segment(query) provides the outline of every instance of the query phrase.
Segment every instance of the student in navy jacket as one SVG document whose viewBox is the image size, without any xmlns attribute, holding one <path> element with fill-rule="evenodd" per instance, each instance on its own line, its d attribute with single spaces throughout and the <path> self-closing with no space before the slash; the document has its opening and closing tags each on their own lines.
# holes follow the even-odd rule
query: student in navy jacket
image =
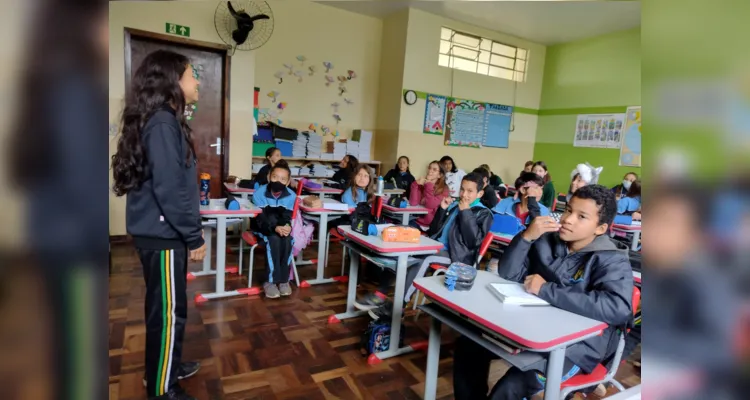
<svg viewBox="0 0 750 400">
<path fill-rule="evenodd" d="M 631 306 L 632 302 L 633 280 L 627 249 L 620 248 L 606 235 L 616 213 L 615 197 L 605 186 L 591 185 L 579 189 L 574 193 L 559 224 L 551 217 L 537 217 L 525 231 L 515 237 L 502 257 L 498 271 L 500 276 L 509 280 L 523 283 L 527 291 L 547 301 L 553 306 L 609 324 L 602 334 L 566 348 L 563 381 L 582 371 L 588 373 L 615 351 L 618 339 L 617 329 L 632 325 L 633 316 Z M 462 337 L 458 339 L 454 356 L 454 393 L 457 400 L 487 399 L 487 384 L 490 361 L 497 356 L 470 340 Z M 494 400 L 515 400 L 529 398 L 544 389 L 545 378 L 539 370 L 523 371 L 513 367 L 497 383 L 488 396 Z"/>
<path fill-rule="evenodd" d="M 146 333 L 145 364 L 145 378 L 149 399 L 168 399 L 189 400 L 195 398 L 185 395 L 177 380 L 196 374 L 199 363 L 181 363 L 182 344 L 187 316 L 187 300 L 186 285 L 188 260 L 199 261 L 205 257 L 205 247 L 199 210 L 199 192 L 196 167 L 197 162 L 190 129 L 185 120 L 184 111 L 187 105 L 198 101 L 198 82 L 187 57 L 170 51 L 160 50 L 148 55 L 138 68 L 133 79 L 131 95 L 127 98 L 122 118 L 122 131 L 112 163 L 115 193 L 119 196 L 127 195 L 126 212 L 127 233 L 131 235 L 142 265 L 146 284 L 145 305 Z"/>
<path fill-rule="evenodd" d="M 279 160 L 271 169 L 269 173 L 269 183 L 258 188 L 253 195 L 253 203 L 263 211 L 255 219 L 256 231 L 265 242 L 267 255 L 266 280 L 263 287 L 266 298 L 277 298 L 291 295 L 292 291 L 289 282 L 293 240 L 291 233 L 292 215 L 296 198 L 295 193 L 288 188 L 291 172 L 285 160 Z"/>
<path fill-rule="evenodd" d="M 410 172 L 409 167 L 410 162 L 408 156 L 400 156 L 394 168 L 387 173 L 384 178 L 385 183 L 392 183 L 396 189 L 401 189 L 405 190 L 404 194 L 401 197 L 408 199 L 409 198 L 411 185 L 416 179 Z"/>
</svg>

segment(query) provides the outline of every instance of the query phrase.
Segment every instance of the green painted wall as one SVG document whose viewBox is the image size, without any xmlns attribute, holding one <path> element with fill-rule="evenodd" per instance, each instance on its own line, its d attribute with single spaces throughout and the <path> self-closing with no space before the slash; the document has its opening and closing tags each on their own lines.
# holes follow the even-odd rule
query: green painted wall
<svg viewBox="0 0 750 400">
<path fill-rule="evenodd" d="M 619 167 L 619 149 L 573 148 L 573 136 L 577 114 L 624 112 L 627 106 L 641 105 L 641 40 L 639 28 L 618 32 L 580 41 L 547 47 L 542 95 L 534 152 L 534 160 L 543 160 L 548 164 L 557 192 L 567 192 L 570 173 L 578 163 L 588 162 L 595 166 L 605 166 L 599 182 L 610 187 L 616 185 L 627 171 L 632 171 L 641 174 L 641 168 Z"/>
</svg>

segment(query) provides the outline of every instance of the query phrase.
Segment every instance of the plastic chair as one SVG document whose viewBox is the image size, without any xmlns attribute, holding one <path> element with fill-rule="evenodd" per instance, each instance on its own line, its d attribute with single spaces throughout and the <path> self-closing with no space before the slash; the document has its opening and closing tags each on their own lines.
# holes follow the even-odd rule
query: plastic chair
<svg viewBox="0 0 750 400">
<path fill-rule="evenodd" d="M 474 267 L 478 268 L 481 260 L 484 256 L 489 248 L 493 240 L 493 236 L 492 233 L 488 233 L 483 240 L 480 246 L 479 252 Z M 428 266 L 434 270 L 433 276 L 443 274 L 447 271 L 448 267 L 442 264 L 433 263 Z M 421 291 L 417 290 L 415 296 L 413 307 L 414 310 L 416 310 L 418 305 L 424 305 L 426 297 L 422 295 L 421 304 L 419 301 L 420 292 Z M 421 310 L 417 310 L 417 314 L 415 316 L 415 321 L 417 320 L 420 314 Z"/>
<path fill-rule="evenodd" d="M 239 269 L 239 275 L 242 275 L 243 257 L 243 243 L 250 245 L 250 257 L 248 269 L 248 288 L 252 288 L 252 276 L 254 264 L 254 252 L 255 248 L 261 245 L 261 244 L 256 235 L 250 231 L 244 231 L 241 236 L 240 244 Z M 295 282 L 298 288 L 300 285 L 299 279 L 294 258 L 292 258 L 291 266 L 292 268 Z M 300 197 L 297 196 L 294 205 L 292 215 L 292 224 L 299 209 Z M 259 288 L 256 293 L 250 293 L 253 294 L 257 294 L 261 291 Z"/>
<path fill-rule="evenodd" d="M 593 386 L 610 383 L 622 392 L 626 389 L 618 382 L 614 379 L 624 351 L 626 332 L 621 331 L 617 349 L 612 364 L 612 368 L 608 371 L 604 365 L 598 364 L 590 374 L 579 374 L 569 379 L 561 384 L 561 399 L 565 399 L 570 394 L 581 389 Z M 635 316 L 637 312 L 640 304 L 641 292 L 639 288 L 634 286 L 632 296 L 632 311 Z"/>
</svg>

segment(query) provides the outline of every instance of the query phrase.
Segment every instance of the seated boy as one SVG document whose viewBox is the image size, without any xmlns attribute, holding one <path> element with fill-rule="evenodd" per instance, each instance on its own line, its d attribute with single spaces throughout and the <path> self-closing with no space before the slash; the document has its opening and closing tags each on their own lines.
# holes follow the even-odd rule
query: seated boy
<svg viewBox="0 0 750 400">
<path fill-rule="evenodd" d="M 269 298 L 278 298 L 282 296 L 288 296 L 292 293 L 289 281 L 293 242 L 291 232 L 292 214 L 296 197 L 295 193 L 287 187 L 289 182 L 291 173 L 287 163 L 282 160 L 271 168 L 269 175 L 269 183 L 258 188 L 253 195 L 253 203 L 263 210 L 254 220 L 256 231 L 266 244 L 267 259 L 266 280 L 263 286 L 265 296 Z"/>
<path fill-rule="evenodd" d="M 525 231 L 515 237 L 502 257 L 498 271 L 500 276 L 509 280 L 523 283 L 527 291 L 547 301 L 553 306 L 606 323 L 608 327 L 602 334 L 566 348 L 563 381 L 581 371 L 589 373 L 610 354 L 615 351 L 617 330 L 632 324 L 632 302 L 633 278 L 627 250 L 619 248 L 606 234 L 617 210 L 615 198 L 608 188 L 600 185 L 590 185 L 575 191 L 559 224 L 551 217 L 537 217 Z M 514 366 L 498 381 L 488 396 L 488 376 L 490 363 L 496 356 L 471 340 L 463 337 L 457 340 L 454 358 L 454 397 L 459 400 L 491 399 L 496 400 L 505 399 L 510 400 L 529 399 L 544 388 L 545 378 L 542 371 L 530 370 L 524 372 Z"/>
<path fill-rule="evenodd" d="M 472 172 L 481 176 L 483 180 L 483 194 L 481 198 L 481 201 L 484 206 L 491 209 L 497 205 L 499 201 L 497 194 L 495 190 L 489 183 L 490 176 L 490 172 L 486 169 L 480 167 L 473 170 Z"/>
<path fill-rule="evenodd" d="M 480 246 L 482 241 L 489 231 L 492 223 L 492 212 L 481 203 L 483 181 L 482 177 L 471 172 L 462 178 L 458 202 L 450 197 L 444 197 L 428 230 L 428 235 L 433 239 L 443 243 L 444 248 L 438 254 L 426 257 L 421 263 L 421 267 L 410 266 L 407 271 L 405 283 L 405 299 L 396 299 L 408 302 L 415 289 L 412 285 L 415 278 L 423 276 L 430 264 L 435 263 L 448 265 L 452 262 L 460 262 L 471 265 L 475 263 Z M 382 316 L 390 316 L 392 306 L 386 302 L 386 294 L 393 281 L 393 274 L 384 274 L 381 277 L 378 291 L 366 295 L 355 302 L 355 307 L 361 310 L 370 310 L 370 315 L 377 320 Z"/>
<path fill-rule="evenodd" d="M 518 191 L 517 196 L 504 198 L 492 209 L 494 213 L 514 215 L 520 220 L 523 225 L 528 225 L 537 216 L 545 216 L 549 215 L 550 209 L 538 202 L 542 195 L 544 183 L 543 178 L 531 172 L 522 172 L 515 182 L 515 186 Z"/>
</svg>

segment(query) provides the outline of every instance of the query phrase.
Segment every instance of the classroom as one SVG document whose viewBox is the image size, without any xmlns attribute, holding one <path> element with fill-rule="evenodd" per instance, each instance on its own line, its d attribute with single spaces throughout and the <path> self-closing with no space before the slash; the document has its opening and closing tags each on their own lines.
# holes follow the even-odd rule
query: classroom
<svg viewBox="0 0 750 400">
<path fill-rule="evenodd" d="M 162 399 L 480 399 L 640 399 L 641 175 L 641 2 L 500 2 L 242 1 L 110 2 L 109 7 L 110 262 L 109 295 L 109 400 Z"/>
</svg>

